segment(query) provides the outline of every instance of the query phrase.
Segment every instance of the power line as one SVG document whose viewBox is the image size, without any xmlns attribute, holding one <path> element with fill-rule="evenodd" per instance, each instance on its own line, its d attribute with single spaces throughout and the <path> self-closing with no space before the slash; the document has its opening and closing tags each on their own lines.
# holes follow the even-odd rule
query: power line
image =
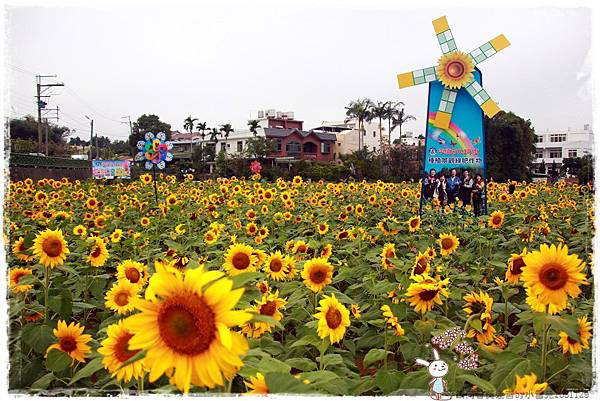
<svg viewBox="0 0 600 401">
<path fill-rule="evenodd" d="M 66 86 L 67 91 L 73 96 L 77 98 L 82 104 L 86 105 L 89 109 L 93 111 L 99 116 L 107 120 L 117 123 L 121 123 L 121 121 L 112 118 L 107 116 L 106 114 L 100 111 L 96 108 L 92 106 L 74 91 L 70 86 Z"/>
</svg>

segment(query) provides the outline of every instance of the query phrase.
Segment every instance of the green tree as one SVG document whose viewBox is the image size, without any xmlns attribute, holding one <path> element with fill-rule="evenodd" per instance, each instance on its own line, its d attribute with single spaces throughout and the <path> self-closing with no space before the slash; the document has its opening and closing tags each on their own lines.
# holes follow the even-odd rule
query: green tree
<svg viewBox="0 0 600 401">
<path fill-rule="evenodd" d="M 252 134 L 256 137 L 257 135 L 257 129 L 260 127 L 259 122 L 258 120 L 248 120 L 248 122 L 247 124 Z"/>
<path fill-rule="evenodd" d="M 190 134 L 190 153 L 193 153 L 193 145 L 192 136 L 195 123 L 198 119 L 197 118 L 193 118 L 189 115 L 184 121 L 184 129 L 188 131 Z"/>
<path fill-rule="evenodd" d="M 492 119 L 485 117 L 484 124 L 486 135 L 485 147 L 487 156 L 487 175 L 497 181 L 515 180 L 520 181 L 530 179 L 531 166 L 535 151 L 534 141 L 535 137 L 533 128 L 530 121 L 518 116 L 511 112 L 505 112 L 501 111 Z"/>
<path fill-rule="evenodd" d="M 542 174 L 546 174 L 546 167 L 545 160 L 542 159 L 542 161 L 539 167 L 538 173 Z"/>
<path fill-rule="evenodd" d="M 382 129 L 382 120 L 385 119 L 388 114 L 388 110 L 389 102 L 384 102 L 378 101 L 377 103 L 372 105 L 370 111 L 373 118 L 377 118 L 379 122 L 379 138 L 380 148 L 383 144 Z"/>
<path fill-rule="evenodd" d="M 254 137 L 256 138 L 251 138 L 246 141 L 245 149 L 244 153 L 246 157 L 253 158 L 264 158 L 268 156 L 276 151 L 276 141 L 262 137 Z"/>
<path fill-rule="evenodd" d="M 10 139 L 16 139 L 30 140 L 37 143 L 38 139 L 38 126 L 37 121 L 32 115 L 28 115 L 23 118 L 11 119 L 9 123 L 10 131 Z M 49 143 L 66 143 L 67 137 L 71 134 L 71 130 L 65 126 L 60 126 L 49 122 L 48 127 L 48 139 Z M 45 139 L 45 129 L 42 125 L 42 131 Z"/>
<path fill-rule="evenodd" d="M 129 145 L 132 151 L 132 155 L 135 155 L 135 149 L 137 142 L 144 139 L 144 135 L 148 132 L 151 132 L 155 134 L 162 132 L 166 134 L 167 141 L 171 136 L 171 125 L 167 123 L 162 122 L 158 116 L 153 114 L 148 115 L 144 114 L 139 117 L 137 121 L 132 124 L 132 133 L 129 137 Z"/>
<path fill-rule="evenodd" d="M 355 119 L 358 121 L 358 138 L 359 136 L 358 145 L 358 150 L 362 150 L 363 146 L 364 122 L 368 122 L 372 120 L 371 108 L 373 104 L 371 100 L 367 98 L 363 99 L 358 99 L 355 101 L 351 101 L 347 107 L 345 107 L 346 111 L 346 116 L 345 123 Z"/>
<path fill-rule="evenodd" d="M 399 133 L 400 143 L 402 143 L 402 127 L 405 122 L 412 120 L 417 120 L 413 115 L 406 114 L 404 108 L 397 108 L 393 112 L 391 117 L 392 121 L 392 125 L 389 134 L 391 140 L 391 133 L 397 126 L 399 129 Z"/>
</svg>

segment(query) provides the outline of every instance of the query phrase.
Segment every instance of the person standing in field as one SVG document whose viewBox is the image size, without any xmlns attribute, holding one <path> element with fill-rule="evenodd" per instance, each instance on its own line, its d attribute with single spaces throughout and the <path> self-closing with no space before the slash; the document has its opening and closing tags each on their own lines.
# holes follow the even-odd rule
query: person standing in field
<svg viewBox="0 0 600 401">
<path fill-rule="evenodd" d="M 436 183 L 437 185 L 436 171 L 435 169 L 431 169 L 429 175 L 423 181 L 422 185 L 424 186 L 423 195 L 426 201 L 431 201 L 433 198 L 435 187 Z"/>
<path fill-rule="evenodd" d="M 461 186 L 459 188 L 459 198 L 462 202 L 464 207 L 469 204 L 471 204 L 471 198 L 473 185 L 474 183 L 469 171 L 465 170 L 463 173 L 463 178 Z"/>
<path fill-rule="evenodd" d="M 483 205 L 485 194 L 485 183 L 481 174 L 477 174 L 473 187 L 472 192 L 473 206 L 474 212 L 476 216 L 480 216 L 483 212 Z"/>
<path fill-rule="evenodd" d="M 463 181 L 457 176 L 457 172 L 454 168 L 451 170 L 451 174 L 447 181 L 448 205 L 453 204 L 459 195 L 459 189 Z"/>
</svg>

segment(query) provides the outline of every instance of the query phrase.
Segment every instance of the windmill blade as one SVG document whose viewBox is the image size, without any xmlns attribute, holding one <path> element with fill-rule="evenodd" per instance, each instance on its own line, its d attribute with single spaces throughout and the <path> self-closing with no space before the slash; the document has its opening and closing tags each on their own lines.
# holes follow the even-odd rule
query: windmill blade
<svg viewBox="0 0 600 401">
<path fill-rule="evenodd" d="M 445 16 L 444 16 L 432 21 L 432 22 L 437 38 L 443 53 L 444 54 L 457 50 L 457 47 L 452 33 L 450 29 L 449 25 Z"/>
<path fill-rule="evenodd" d="M 449 126 L 453 109 L 456 99 L 457 94 L 457 90 L 444 88 L 442 94 L 442 95 L 436 116 L 433 122 L 433 126 L 443 129 L 447 129 Z"/>
<path fill-rule="evenodd" d="M 412 86 L 426 83 L 431 82 L 437 80 L 437 76 L 436 74 L 435 67 L 429 67 L 424 69 L 416 70 L 411 72 L 399 74 L 397 75 L 398 83 L 400 88 L 404 88 Z"/>
<path fill-rule="evenodd" d="M 469 53 L 475 65 L 479 64 L 510 45 L 510 43 L 506 37 L 502 34 L 487 42 Z"/>
<path fill-rule="evenodd" d="M 481 86 L 476 80 L 472 80 L 465 88 L 466 90 L 477 103 L 488 117 L 491 118 L 495 115 L 501 110 L 497 104 L 493 100 L 490 96 Z"/>
</svg>

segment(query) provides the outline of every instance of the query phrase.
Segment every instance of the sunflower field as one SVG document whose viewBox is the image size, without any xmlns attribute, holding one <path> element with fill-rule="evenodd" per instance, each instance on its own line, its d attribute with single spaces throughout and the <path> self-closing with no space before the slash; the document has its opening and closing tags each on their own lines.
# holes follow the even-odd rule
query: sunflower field
<svg viewBox="0 0 600 401">
<path fill-rule="evenodd" d="M 446 395 L 556 394 L 589 390 L 592 384 L 593 265 L 594 199 L 587 186 L 563 183 L 516 183 L 516 192 L 508 194 L 508 183 L 488 183 L 488 216 L 475 217 L 468 206 L 441 207 L 430 203 L 419 217 L 420 185 L 415 183 L 353 182 L 347 183 L 305 182 L 300 178 L 266 183 L 259 176 L 201 181 L 160 175 L 155 184 L 149 174 L 135 181 L 114 183 L 44 179 L 10 182 L 4 211 L 9 317 L 9 387 L 12 392 L 54 395 L 88 395 L 214 393 L 291 393 L 337 395 L 398 395 L 429 394 L 429 370 L 415 362 L 417 358 L 431 361 L 434 348 L 448 365 Z"/>
</svg>

